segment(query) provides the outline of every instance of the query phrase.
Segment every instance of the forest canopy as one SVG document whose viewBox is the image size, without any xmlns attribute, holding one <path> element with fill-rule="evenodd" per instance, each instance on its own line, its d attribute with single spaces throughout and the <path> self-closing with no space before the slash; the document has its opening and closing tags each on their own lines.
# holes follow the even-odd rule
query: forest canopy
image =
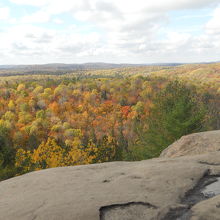
<svg viewBox="0 0 220 220">
<path fill-rule="evenodd" d="M 63 77 L 54 76 L 41 78 L 30 76 L 10 79 L 2 77 L 0 87 L 0 180 L 31 171 L 60 166 L 68 166 L 122 160 L 139 160 L 157 157 L 164 148 L 182 136 L 190 133 L 216 129 L 220 129 L 219 107 L 220 97 L 218 86 L 208 86 L 204 83 L 195 83 L 185 77 L 174 77 L 169 74 L 165 76 L 164 72 L 171 71 L 166 67 L 161 74 L 157 72 L 153 75 L 143 74 L 106 74 L 106 70 L 94 72 L 83 75 L 67 75 Z"/>
</svg>

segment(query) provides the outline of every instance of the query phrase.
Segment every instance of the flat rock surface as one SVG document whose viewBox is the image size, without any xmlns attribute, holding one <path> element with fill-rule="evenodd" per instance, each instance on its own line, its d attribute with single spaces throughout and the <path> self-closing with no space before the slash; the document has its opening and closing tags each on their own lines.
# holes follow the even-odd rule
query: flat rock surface
<svg viewBox="0 0 220 220">
<path fill-rule="evenodd" d="M 115 162 L 71 167 L 53 168 L 34 172 L 7 180 L 0 182 L 0 220 L 99 220 L 143 220 L 141 219 L 168 220 L 177 219 L 177 215 L 179 211 L 186 216 L 178 219 L 191 219 L 196 220 L 203 219 L 220 220 L 220 197 L 216 196 L 207 200 L 202 201 L 190 207 L 181 203 L 189 190 L 194 188 L 203 177 L 209 175 L 220 175 L 220 152 L 211 153 L 195 156 L 190 156 L 175 158 L 160 158 L 137 162 Z"/>
<path fill-rule="evenodd" d="M 218 151 L 220 150 L 220 130 L 216 130 L 214 131 L 210 131 L 206 132 L 196 133 L 188 135 L 182 137 L 167 148 L 161 153 L 160 157 L 167 157 L 171 158 L 188 155 L 194 155 Z"/>
<path fill-rule="evenodd" d="M 218 187 L 220 187 L 220 141 L 220 131 L 212 131 L 189 135 L 183 137 L 163 151 L 160 158 L 137 162 L 115 162 L 99 164 L 69 167 L 56 168 L 38 171 L 0 182 L 0 220 L 82 220 L 144 220 L 142 219 L 151 220 L 220 220 L 220 197 Z M 211 190 L 211 194 L 203 195 L 202 192 Z"/>
</svg>

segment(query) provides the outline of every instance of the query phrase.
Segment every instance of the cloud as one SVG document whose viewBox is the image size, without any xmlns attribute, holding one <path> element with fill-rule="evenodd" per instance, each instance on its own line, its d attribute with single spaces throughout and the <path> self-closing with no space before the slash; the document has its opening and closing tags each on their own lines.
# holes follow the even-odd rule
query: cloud
<svg viewBox="0 0 220 220">
<path fill-rule="evenodd" d="M 220 34 L 220 21 L 219 23 L 220 19 L 220 7 L 217 7 L 214 11 L 212 17 L 206 25 L 206 29 L 209 34 Z"/>
<path fill-rule="evenodd" d="M 24 60 L 43 62 L 84 62 L 91 61 L 120 62 L 134 62 L 138 63 L 149 62 L 169 62 L 180 61 L 185 62 L 194 60 L 196 61 L 204 57 L 208 51 L 212 52 L 209 59 L 215 59 L 219 54 L 219 41 L 217 37 L 220 32 L 219 20 L 220 10 L 217 6 L 220 0 L 156 0 L 152 1 L 140 0 L 82 0 L 78 1 L 62 0 L 10 0 L 12 3 L 20 5 L 29 5 L 36 8 L 29 14 L 19 18 L 15 25 L 4 30 L 4 33 L 0 37 L 0 42 L 5 42 L 0 48 L 5 57 L 17 57 L 17 62 Z M 174 11 L 189 10 L 198 10 L 205 7 L 216 8 L 212 15 L 211 19 L 200 30 L 200 34 L 196 36 L 190 33 L 167 28 L 168 24 L 172 23 L 170 12 Z M 69 26 L 65 23 L 64 14 L 69 20 Z M 2 14 L 0 9 L 0 19 Z M 61 27 L 65 25 L 65 29 Z"/>
<path fill-rule="evenodd" d="M 23 60 L 28 60 L 28 62 L 33 63 L 35 59 L 37 62 L 44 63 L 51 59 L 51 63 L 55 59 L 60 62 L 62 59 L 64 62 L 67 56 L 70 62 L 75 57 L 79 57 L 83 55 L 83 53 L 92 56 L 100 45 L 101 40 L 99 34 L 94 32 L 86 35 L 75 32 L 75 29 L 70 28 L 64 32 L 35 26 L 35 25 L 26 24 L 14 27 L 8 28 L 5 32 L 0 35 L 0 42 L 4 42 L 4 44 L 0 44 L 1 56 L 0 58 L 15 60 L 19 63 Z M 16 33 L 16 37 L 14 37 L 14 33 Z"/>
<path fill-rule="evenodd" d="M 212 4 L 219 3 L 219 1 L 217 0 L 181 0 L 177 1 L 173 0 L 165 0 L 167 1 L 161 0 L 148 1 L 144 0 L 129 1 L 119 0 L 82 0 L 77 2 L 75 1 L 69 1 L 65 0 L 61 2 L 62 1 L 56 0 L 9 0 L 13 3 L 23 5 L 30 5 L 38 7 L 38 6 L 53 5 L 58 4 L 63 5 L 61 4 L 76 5 L 84 5 L 87 9 L 90 5 L 90 9 L 94 10 L 98 7 L 102 9 L 108 9 L 116 6 L 111 6 L 116 4 L 118 8 L 121 8 L 126 10 L 127 11 L 138 11 L 140 8 L 154 10 L 164 10 L 182 9 L 195 8 L 199 8 Z"/>
<path fill-rule="evenodd" d="M 50 20 L 50 16 L 47 12 L 42 10 L 43 11 L 39 11 L 30 15 L 28 15 L 24 16 L 21 20 L 21 23 L 27 23 L 25 24 L 30 23 L 28 24 L 37 23 L 45 23 L 49 21 Z"/>
<path fill-rule="evenodd" d="M 39 6 L 43 6 L 50 2 L 50 0 L 36 0 L 38 1 L 34 0 L 10 0 L 10 2 L 20 5 L 24 5 Z"/>
<path fill-rule="evenodd" d="M 1 8 L 0 6 L 0 20 L 5 20 L 9 19 L 10 15 L 10 9 L 7 7 L 3 7 Z"/>
<path fill-rule="evenodd" d="M 53 22 L 57 24 L 63 24 L 64 22 L 62 19 L 56 18 L 52 20 L 54 21 Z"/>
</svg>

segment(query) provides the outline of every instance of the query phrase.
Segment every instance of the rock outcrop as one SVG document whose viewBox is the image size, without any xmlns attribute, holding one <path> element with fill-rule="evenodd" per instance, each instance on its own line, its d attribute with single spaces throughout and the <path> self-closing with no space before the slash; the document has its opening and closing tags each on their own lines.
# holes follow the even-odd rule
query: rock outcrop
<svg viewBox="0 0 220 220">
<path fill-rule="evenodd" d="M 167 157 L 172 158 L 181 156 L 192 155 L 202 154 L 211 152 L 215 152 L 220 150 L 220 130 L 216 130 L 214 131 L 210 131 L 206 132 L 196 133 L 189 135 L 184 136 L 175 142 L 167 148 L 161 153 L 160 157 Z"/>
<path fill-rule="evenodd" d="M 211 193 L 205 194 L 203 191 L 206 186 L 213 183 L 218 184 L 218 176 L 220 176 L 220 152 L 211 152 L 211 153 L 193 156 L 186 156 L 175 158 L 158 158 L 150 160 L 135 162 L 115 162 L 99 164 L 70 167 L 53 168 L 45 170 L 37 171 L 0 182 L 0 220 L 7 220 L 83 220 L 170 220 L 183 219 L 199 220 L 203 219 L 208 220 L 220 220 L 220 196 L 215 190 Z"/>
</svg>

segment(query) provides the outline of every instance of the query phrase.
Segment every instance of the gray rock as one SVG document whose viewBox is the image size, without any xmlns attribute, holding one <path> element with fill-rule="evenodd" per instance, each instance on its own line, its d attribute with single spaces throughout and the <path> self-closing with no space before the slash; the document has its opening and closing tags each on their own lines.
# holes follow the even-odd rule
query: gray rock
<svg viewBox="0 0 220 220">
<path fill-rule="evenodd" d="M 196 220 L 215 220 L 220 219 L 220 196 L 214 196 L 203 201 L 195 199 L 195 195 L 199 195 L 201 184 L 201 180 L 210 176 L 220 175 L 220 151 L 211 153 L 193 156 L 186 156 L 175 158 L 158 158 L 150 160 L 135 162 L 115 162 L 99 164 L 68 167 L 55 168 L 37 171 L 13 178 L 0 182 L 0 220 L 7 220 L 99 220 L 140 220 L 144 219 L 148 220 L 172 220 L 176 219 L 185 220 L 189 219 Z M 198 202 L 191 203 L 191 197 Z M 195 190 L 196 194 L 192 196 Z"/>
<path fill-rule="evenodd" d="M 176 157 L 188 155 L 194 155 L 218 151 L 220 150 L 220 130 L 216 130 L 214 131 L 210 131 L 206 132 L 196 133 L 181 137 L 181 138 L 168 147 L 161 153 L 160 157 L 167 157 L 171 158 Z"/>
</svg>

